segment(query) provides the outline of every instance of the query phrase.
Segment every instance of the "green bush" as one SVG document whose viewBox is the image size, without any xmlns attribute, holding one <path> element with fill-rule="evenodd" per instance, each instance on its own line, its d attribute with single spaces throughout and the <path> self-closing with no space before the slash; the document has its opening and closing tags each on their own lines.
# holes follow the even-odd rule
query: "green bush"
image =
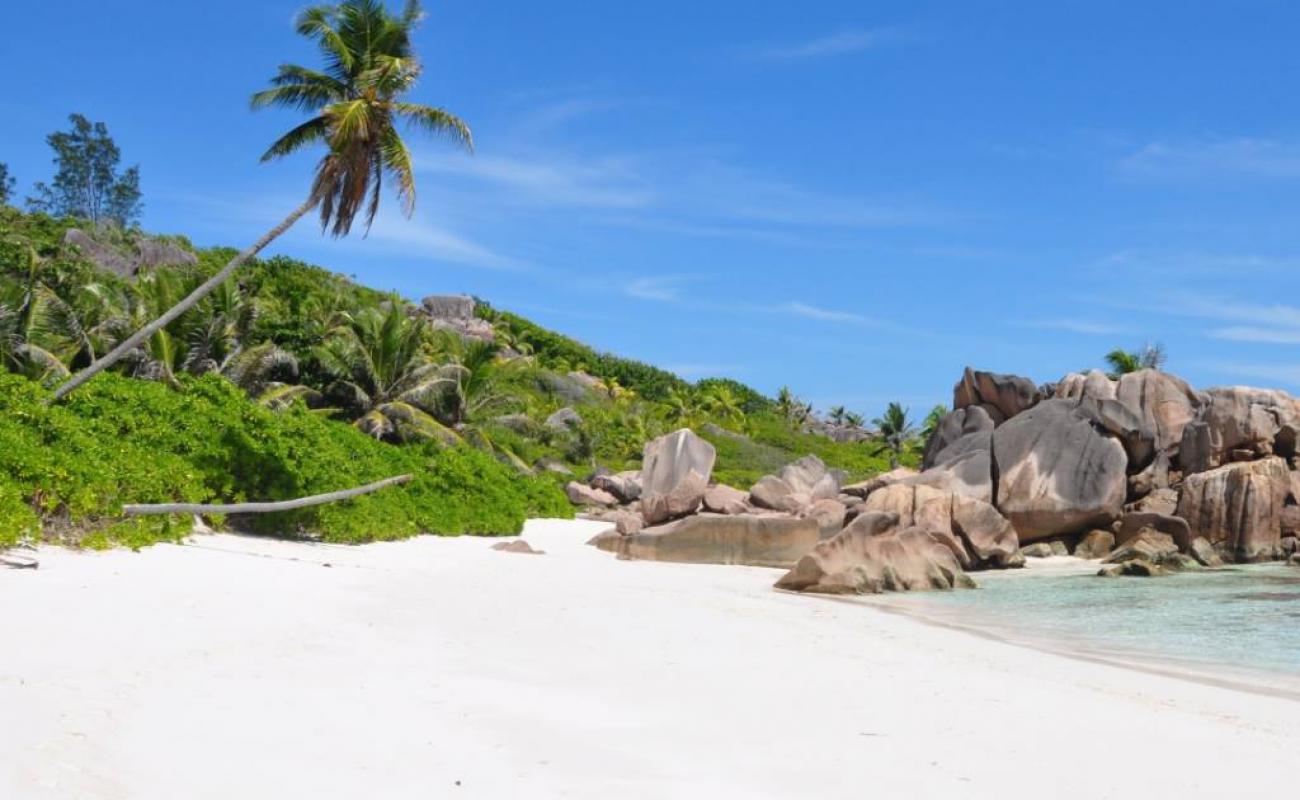
<svg viewBox="0 0 1300 800">
<path fill-rule="evenodd" d="M 360 542 L 429 533 L 515 534 L 529 516 L 571 516 L 573 512 L 552 481 L 521 476 L 488 455 L 466 448 L 440 449 L 432 445 L 396 447 L 372 440 L 350 425 L 327 419 L 300 407 L 276 413 L 247 400 L 238 389 L 220 377 L 184 378 L 182 392 L 161 384 L 106 374 L 97 378 L 62 405 L 44 406 L 47 391 L 19 376 L 0 375 L 0 544 L 39 536 L 92 546 L 123 544 L 135 547 L 180 537 L 188 531 L 188 521 L 163 517 L 123 520 L 119 514 L 124 503 L 273 501 L 348 488 L 406 472 L 415 476 L 411 483 L 340 503 L 251 518 L 258 530 L 274 534 L 312 534 L 335 542 Z"/>
<path fill-rule="evenodd" d="M 718 455 L 714 475 L 717 481 L 745 489 L 765 475 L 774 473 L 783 466 L 806 455 L 817 455 L 831 468 L 843 470 L 849 481 L 862 480 L 890 469 L 887 454 L 876 455 L 870 443 L 836 442 L 824 436 L 800 432 L 794 429 L 782 418 L 774 414 L 759 414 L 747 418 L 748 436 L 702 429 L 698 432 L 717 447 Z M 910 450 L 901 459 L 905 466 L 916 466 L 920 458 Z"/>
</svg>

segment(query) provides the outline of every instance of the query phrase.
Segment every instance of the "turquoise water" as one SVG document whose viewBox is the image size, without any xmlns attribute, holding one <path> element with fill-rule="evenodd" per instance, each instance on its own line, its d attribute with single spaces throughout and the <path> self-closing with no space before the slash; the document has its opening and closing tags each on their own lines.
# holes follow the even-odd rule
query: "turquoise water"
<svg viewBox="0 0 1300 800">
<path fill-rule="evenodd" d="M 1063 574 L 1053 569 L 1033 569 L 1015 574 L 977 574 L 978 590 L 911 595 L 900 601 L 903 606 L 938 621 L 981 629 L 1011 640 L 1153 666 L 1170 666 L 1194 673 L 1259 681 L 1294 690 L 1300 687 L 1300 568 L 1277 565 L 1253 565 L 1178 574 L 1160 578 L 1099 578 L 1091 566 L 1084 574 Z"/>
</svg>

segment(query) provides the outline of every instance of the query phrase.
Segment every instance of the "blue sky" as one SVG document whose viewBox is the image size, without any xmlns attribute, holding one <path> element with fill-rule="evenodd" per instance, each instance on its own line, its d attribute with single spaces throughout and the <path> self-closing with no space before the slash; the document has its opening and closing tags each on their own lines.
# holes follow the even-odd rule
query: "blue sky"
<svg viewBox="0 0 1300 800">
<path fill-rule="evenodd" d="M 305 221 L 273 248 L 408 294 L 470 292 L 597 346 L 699 377 L 729 375 L 769 392 L 786 383 L 821 407 L 841 403 L 874 416 L 892 398 L 920 410 L 943 401 L 964 364 L 1047 380 L 1098 363 L 1111 347 L 1163 341 L 1173 370 L 1199 385 L 1246 382 L 1300 389 L 1300 6 L 1286 2 L 741 2 L 495 2 L 444 0 L 426 3 L 430 16 L 417 38 L 427 71 L 415 99 L 453 109 L 474 128 L 479 151 L 469 158 L 428 140 L 418 144 L 420 195 L 414 219 L 403 220 L 392 201 L 368 237 L 334 242 Z M 315 53 L 290 27 L 299 2 L 232 0 L 218 4 L 62 1 L 8 8 L 0 65 L 11 79 L 0 97 L 0 154 L 25 190 L 52 172 L 43 137 L 75 110 L 108 123 L 128 162 L 141 164 L 147 229 L 188 233 L 198 244 L 247 244 L 300 201 L 314 157 L 261 166 L 256 158 L 294 115 L 248 111 L 247 98 L 285 61 L 314 64 Z"/>
</svg>

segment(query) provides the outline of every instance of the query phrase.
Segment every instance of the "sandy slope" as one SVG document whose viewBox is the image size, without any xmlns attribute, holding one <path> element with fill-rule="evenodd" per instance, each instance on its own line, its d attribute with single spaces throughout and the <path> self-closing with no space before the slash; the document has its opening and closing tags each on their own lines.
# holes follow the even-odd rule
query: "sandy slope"
<svg viewBox="0 0 1300 800">
<path fill-rule="evenodd" d="M 772 570 L 623 562 L 581 545 L 598 524 L 536 522 L 525 535 L 548 556 L 495 553 L 483 539 L 427 539 L 354 548 L 279 543 L 220 536 L 132 553 L 80 554 L 46 550 L 39 572 L 0 571 L 4 634 L 0 649 L 0 798 L 701 797 L 1035 797 L 1282 797 L 1295 790 L 1300 753 L 1300 703 L 1193 684 L 1045 654 L 927 625 L 851 602 L 777 594 Z"/>
</svg>

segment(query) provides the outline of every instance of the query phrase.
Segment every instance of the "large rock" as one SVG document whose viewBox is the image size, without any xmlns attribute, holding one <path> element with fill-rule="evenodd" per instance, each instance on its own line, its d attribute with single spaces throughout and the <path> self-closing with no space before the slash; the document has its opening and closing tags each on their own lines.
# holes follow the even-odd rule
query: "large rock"
<svg viewBox="0 0 1300 800">
<path fill-rule="evenodd" d="M 591 478 L 590 486 L 607 492 L 614 496 L 622 504 L 632 503 L 640 498 L 642 490 L 638 471 L 625 471 L 615 474 L 600 474 Z"/>
<path fill-rule="evenodd" d="M 1115 399 L 1138 415 L 1145 426 L 1153 432 L 1156 452 L 1172 456 L 1177 453 L 1185 425 L 1195 418 L 1205 401 L 1204 396 L 1179 377 L 1156 370 L 1146 369 L 1121 376 L 1117 384 Z"/>
<path fill-rule="evenodd" d="M 1182 551 L 1186 551 L 1190 548 L 1193 538 L 1188 522 L 1182 517 L 1151 512 L 1126 512 L 1121 518 L 1116 526 L 1114 540 L 1120 546 L 1125 545 L 1141 531 L 1150 528 L 1170 536 Z"/>
<path fill-rule="evenodd" d="M 617 505 L 618 501 L 613 495 L 605 491 L 593 488 L 585 484 L 575 481 L 571 481 L 565 486 L 566 495 L 571 503 L 581 506 L 612 506 Z"/>
<path fill-rule="evenodd" d="M 900 467 L 883 473 L 861 482 L 844 486 L 840 489 L 843 493 L 863 499 L 867 498 L 873 491 L 915 476 L 919 473 L 915 469 Z"/>
<path fill-rule="evenodd" d="M 1037 386 L 1031 381 L 1024 377 L 973 370 L 967 366 L 961 380 L 955 385 L 953 409 L 961 409 L 976 406 L 984 409 L 995 423 L 999 424 L 1034 406 L 1042 399 Z"/>
<path fill-rule="evenodd" d="M 861 594 L 888 591 L 943 589 L 974 586 L 948 547 L 921 528 L 897 528 L 897 517 L 887 514 L 868 513 L 860 516 L 838 535 L 817 545 L 775 584 L 776 588 L 800 592 L 835 594 Z"/>
<path fill-rule="evenodd" d="M 839 494 L 840 480 L 838 474 L 827 469 L 825 465 L 818 457 L 809 455 L 785 466 L 775 475 L 764 476 L 750 489 L 750 501 L 758 507 L 790 513 L 799 513 L 820 499 L 836 499 Z"/>
<path fill-rule="evenodd" d="M 916 527 L 926 530 L 947 546 L 963 567 L 970 568 L 994 564 L 1001 565 L 1018 549 L 1018 540 L 1014 528 L 992 505 L 978 499 L 924 485 L 899 483 L 874 492 L 861 506 L 863 514 L 882 513 L 898 517 L 900 527 Z"/>
<path fill-rule="evenodd" d="M 708 488 L 707 479 L 692 468 L 670 491 L 644 495 L 641 500 L 641 513 L 648 525 L 656 525 L 674 519 L 696 513 L 700 508 Z"/>
<path fill-rule="evenodd" d="M 486 341 L 494 341 L 495 331 L 491 323 L 475 316 L 476 303 L 472 297 L 461 295 L 432 295 L 424 298 L 421 302 L 422 309 L 430 325 L 437 329 L 450 331 L 464 339 L 476 339 Z"/>
<path fill-rule="evenodd" d="M 1180 494 L 1177 515 L 1186 520 L 1193 536 L 1203 536 L 1216 546 L 1242 561 L 1268 560 L 1275 557 L 1279 548 L 1284 503 L 1290 491 L 1290 478 L 1285 461 L 1277 456 L 1257 461 L 1236 463 L 1186 476 Z"/>
<path fill-rule="evenodd" d="M 1178 503 L 1178 490 L 1166 487 L 1155 489 L 1145 496 L 1136 501 L 1125 506 L 1125 511 L 1148 512 L 1170 515 L 1175 515 Z"/>
<path fill-rule="evenodd" d="M 597 547 L 627 558 L 675 562 L 740 565 L 788 568 L 814 547 L 821 538 L 817 520 L 772 516 L 700 514 L 667 524 L 648 528 L 628 536 L 598 537 L 594 541 Z"/>
<path fill-rule="evenodd" d="M 559 409 L 547 417 L 544 424 L 547 428 L 559 432 L 567 432 L 575 429 L 582 425 L 583 420 L 580 414 L 573 408 L 567 406 Z"/>
<path fill-rule="evenodd" d="M 1202 472 L 1242 458 L 1256 458 L 1274 454 L 1289 457 L 1295 454 L 1297 435 L 1300 430 L 1300 401 L 1285 392 L 1238 386 L 1213 388 L 1204 393 L 1206 401 L 1195 420 L 1184 427 L 1180 449 L 1180 465 L 1185 473 Z"/>
<path fill-rule="evenodd" d="M 1155 457 L 1155 435 L 1153 430 L 1138 413 L 1116 400 L 1084 398 L 1078 401 L 1079 411 L 1090 419 L 1101 429 L 1113 436 L 1123 447 L 1126 455 L 1128 472 L 1136 473 L 1151 465 Z"/>
<path fill-rule="evenodd" d="M 995 427 L 994 421 L 987 411 L 981 406 L 972 405 L 949 412 L 941 420 L 926 445 L 921 466 L 926 469 L 954 458 L 971 449 L 970 443 L 964 447 L 951 453 L 947 452 L 953 445 L 975 434 L 990 434 Z M 987 438 L 983 447 L 987 450 Z"/>
<path fill-rule="evenodd" d="M 783 467 L 776 475 L 784 481 L 797 493 L 805 494 L 813 500 L 832 499 L 838 496 L 841 482 L 839 474 L 828 469 L 822 460 L 812 454 Z"/>
<path fill-rule="evenodd" d="M 760 478 L 749 491 L 748 499 L 756 507 L 789 513 L 798 513 L 812 502 L 810 495 L 797 493 L 789 483 L 773 474 Z"/>
<path fill-rule="evenodd" d="M 642 511 L 648 523 L 655 524 L 684 513 L 692 513 L 702 502 L 716 458 L 716 451 L 712 444 L 701 438 L 688 429 L 682 429 L 652 440 L 645 445 L 640 476 Z"/>
<path fill-rule="evenodd" d="M 64 248 L 75 248 L 85 258 L 101 269 L 113 272 L 123 278 L 132 277 L 141 270 L 162 266 L 195 266 L 198 262 L 197 256 L 176 242 L 160 237 L 151 237 L 136 231 L 115 231 L 107 226 L 93 231 L 86 231 L 74 228 L 64 233 Z"/>
<path fill-rule="evenodd" d="M 721 514 L 741 514 L 749 511 L 748 496 L 745 492 L 726 485 L 719 484 L 708 488 L 703 499 L 704 510 Z"/>
<path fill-rule="evenodd" d="M 974 447 L 956 457 L 934 466 L 915 476 L 905 479 L 901 483 L 926 486 L 980 500 L 989 504 L 993 501 L 992 458 L 989 433 L 971 435 L 961 442 L 977 443 L 983 438 L 983 447 Z"/>
<path fill-rule="evenodd" d="M 1118 441 L 1099 432 L 1074 400 L 1050 399 L 1035 406 L 998 427 L 992 437 L 995 468 L 998 478 L 996 494 L 998 510 L 1012 522 L 1021 541 L 1031 541 L 1059 534 L 1077 533 L 1109 525 L 1121 512 L 1126 493 L 1126 453 Z"/>
<path fill-rule="evenodd" d="M 1180 549 L 1171 536 L 1151 528 L 1144 528 L 1126 543 L 1117 548 L 1105 559 L 1105 563 L 1119 563 L 1136 560 L 1158 565 L 1167 563 L 1176 564 Z"/>
<path fill-rule="evenodd" d="M 644 519 L 638 512 L 626 509 L 614 509 L 586 515 L 588 519 L 610 523 L 615 526 L 615 531 L 621 535 L 628 535 L 639 532 L 645 527 Z"/>
<path fill-rule="evenodd" d="M 951 498 L 952 531 L 963 540 L 974 566 L 993 564 L 1006 567 L 1010 559 L 1018 550 L 1018 538 L 1013 525 L 990 504 L 974 498 L 953 494 Z"/>
<path fill-rule="evenodd" d="M 1055 385 L 1054 394 L 1058 398 L 1079 400 L 1085 398 L 1116 400 L 1116 382 L 1099 370 L 1094 369 L 1086 373 L 1072 373 L 1065 376 Z"/>
<path fill-rule="evenodd" d="M 1099 559 L 1107 557 L 1113 549 L 1115 542 L 1115 536 L 1111 531 L 1098 529 L 1094 529 L 1083 536 L 1072 554 L 1079 558 L 1086 559 Z"/>
<path fill-rule="evenodd" d="M 800 516 L 818 521 L 821 537 L 825 539 L 834 536 L 844 528 L 847 512 L 846 506 L 835 499 L 823 498 L 813 502 Z"/>
</svg>

